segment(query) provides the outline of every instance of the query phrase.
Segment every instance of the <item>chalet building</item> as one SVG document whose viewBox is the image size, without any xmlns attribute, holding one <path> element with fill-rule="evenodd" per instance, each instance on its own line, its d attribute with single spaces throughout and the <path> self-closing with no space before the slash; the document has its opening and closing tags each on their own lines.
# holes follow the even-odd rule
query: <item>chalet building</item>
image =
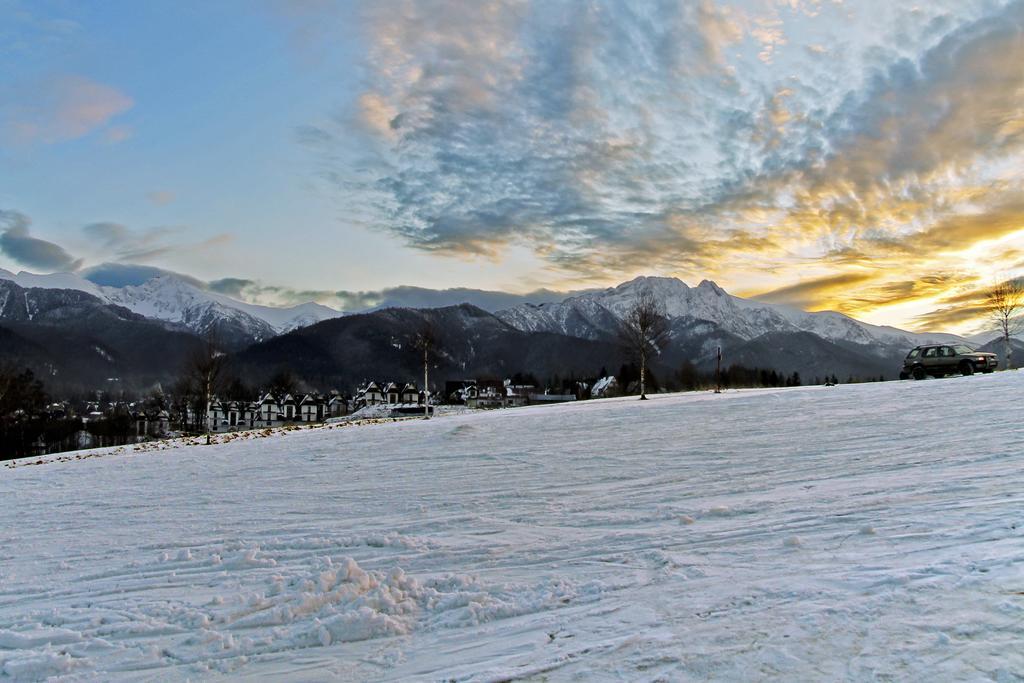
<svg viewBox="0 0 1024 683">
<path fill-rule="evenodd" d="M 259 403 L 241 401 L 221 403 L 221 410 L 226 420 L 226 426 L 231 429 L 242 429 L 253 428 L 256 424 L 259 413 Z"/>
<path fill-rule="evenodd" d="M 389 405 L 406 404 L 418 404 L 421 400 L 421 394 L 415 385 L 407 383 L 403 385 L 392 382 L 387 384 L 383 392 L 385 398 L 385 402 Z"/>
<path fill-rule="evenodd" d="M 310 423 L 322 421 L 325 417 L 326 404 L 321 398 L 308 394 L 298 403 L 298 417 L 299 421 Z"/>
<path fill-rule="evenodd" d="M 446 383 L 446 393 L 449 403 L 462 404 L 475 409 L 492 409 L 575 401 L 578 397 L 574 394 L 556 394 L 543 391 L 532 385 L 517 385 L 508 380 L 502 382 L 491 380 L 463 380 Z"/>
<path fill-rule="evenodd" d="M 367 406 L 386 405 L 393 408 L 422 405 L 424 397 L 415 384 L 408 383 L 402 384 L 394 382 L 384 383 L 383 388 L 375 382 L 370 382 L 357 390 L 354 400 L 354 406 L 356 410 Z"/>
<path fill-rule="evenodd" d="M 297 400 L 289 394 L 279 399 L 270 392 L 256 402 L 212 400 L 207 409 L 207 426 L 211 432 L 233 431 L 243 429 L 264 428 L 299 423 L 311 424 L 321 422 L 329 416 L 329 403 L 324 397 L 310 393 Z M 335 405 L 334 410 L 342 410 L 343 399 L 336 397 L 338 401 Z"/>
<path fill-rule="evenodd" d="M 529 395 L 536 392 L 536 387 L 532 385 L 514 385 L 507 381 L 505 384 L 506 407 L 520 407 L 529 405 Z"/>
<path fill-rule="evenodd" d="M 356 401 L 357 407 L 371 406 L 381 404 L 385 402 L 385 395 L 377 383 L 371 381 L 366 385 L 357 389 L 356 396 Z"/>
<path fill-rule="evenodd" d="M 339 395 L 334 395 L 328 402 L 326 408 L 326 413 L 325 417 L 335 418 L 336 417 L 341 417 L 348 414 L 349 410 L 349 403 L 346 399 Z"/>
<path fill-rule="evenodd" d="M 400 396 L 401 398 L 401 389 L 399 385 L 393 382 L 386 384 L 383 391 L 386 403 L 390 405 L 395 405 L 401 403 Z"/>
<path fill-rule="evenodd" d="M 147 437 L 156 437 L 166 435 L 170 430 L 170 415 L 168 411 L 164 410 L 147 412 L 141 411 L 131 413 L 135 431 L 135 436 L 140 438 Z"/>
<path fill-rule="evenodd" d="M 283 418 L 285 422 L 290 422 L 295 421 L 298 410 L 298 405 L 294 398 L 291 394 L 286 394 L 280 404 L 279 416 Z"/>
<path fill-rule="evenodd" d="M 466 388 L 464 392 L 466 406 L 475 409 L 493 409 L 506 407 L 506 391 L 503 383 L 496 381 L 484 380 Z"/>
<path fill-rule="evenodd" d="M 259 413 L 258 420 L 264 424 L 259 426 L 271 426 L 277 422 L 280 412 L 280 406 L 276 398 L 272 394 L 268 393 L 259 401 Z"/>
</svg>

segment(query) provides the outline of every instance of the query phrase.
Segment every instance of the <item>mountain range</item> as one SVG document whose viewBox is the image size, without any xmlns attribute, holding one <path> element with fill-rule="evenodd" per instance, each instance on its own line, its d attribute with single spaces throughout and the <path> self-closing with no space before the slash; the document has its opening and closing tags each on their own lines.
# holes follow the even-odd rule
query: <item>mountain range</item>
<svg viewBox="0 0 1024 683">
<path fill-rule="evenodd" d="M 532 373 L 539 377 L 595 374 L 601 366 L 615 370 L 625 359 L 616 341 L 623 317 L 640 290 L 651 290 L 669 318 L 669 339 L 653 363 L 655 373 L 672 373 L 688 360 L 707 371 L 720 347 L 726 362 L 815 376 L 893 377 L 906 350 L 920 343 L 962 340 L 954 335 L 913 333 L 890 327 L 870 325 L 836 312 L 810 312 L 730 295 L 708 279 L 693 288 L 676 278 L 642 277 L 604 290 L 589 290 L 561 300 L 489 311 L 469 304 L 432 308 L 389 308 L 346 314 L 316 303 L 278 308 L 251 304 L 208 290 L 200 283 L 165 272 L 125 286 L 100 285 L 76 274 L 37 275 L 0 270 L 0 335 L 7 339 L 0 351 L 0 359 L 14 357 L 84 383 L 116 372 L 135 382 L 171 377 L 181 369 L 183 349 L 194 348 L 200 336 L 213 332 L 231 356 L 236 371 L 256 384 L 282 368 L 317 388 L 350 390 L 355 383 L 371 378 L 413 381 L 421 374 L 418 357 L 410 351 L 413 336 L 427 321 L 442 335 L 441 354 L 436 360 L 438 379 Z M 111 336 L 145 344 L 149 363 L 141 362 Z M 92 355 L 104 360 L 80 369 Z"/>
<path fill-rule="evenodd" d="M 24 288 L 9 280 L 0 279 L 0 362 L 30 367 L 43 379 L 49 389 L 72 390 L 91 390 L 119 385 L 123 380 L 137 388 L 174 380 L 190 354 L 201 346 L 202 342 L 192 331 L 180 324 L 151 319 L 82 291 L 71 289 Z"/>
<path fill-rule="evenodd" d="M 791 307 L 755 301 L 730 295 L 712 281 L 704 280 L 694 288 L 675 278 L 641 277 L 611 288 L 568 298 L 561 302 L 535 305 L 525 304 L 497 313 L 498 317 L 521 330 L 556 332 L 578 337 L 596 339 L 615 336 L 619 324 L 641 289 L 650 289 L 670 320 L 697 320 L 714 324 L 723 332 L 744 340 L 750 340 L 767 333 L 807 332 L 832 342 L 846 342 L 870 347 L 878 351 L 894 345 L 903 348 L 933 340 L 961 340 L 957 335 L 912 333 L 891 327 L 876 326 L 861 322 L 840 313 L 829 311 L 810 313 Z"/>
<path fill-rule="evenodd" d="M 0 280 L 10 281 L 24 288 L 75 290 L 89 294 L 104 302 L 120 306 L 148 318 L 179 324 L 199 335 L 212 333 L 230 349 L 240 349 L 259 341 L 342 314 L 338 311 L 314 302 L 288 307 L 274 307 L 251 304 L 211 291 L 185 278 L 169 273 L 161 273 L 141 283 L 119 287 L 102 286 L 76 274 L 66 273 L 40 275 L 24 272 L 15 274 L 0 268 Z"/>
</svg>

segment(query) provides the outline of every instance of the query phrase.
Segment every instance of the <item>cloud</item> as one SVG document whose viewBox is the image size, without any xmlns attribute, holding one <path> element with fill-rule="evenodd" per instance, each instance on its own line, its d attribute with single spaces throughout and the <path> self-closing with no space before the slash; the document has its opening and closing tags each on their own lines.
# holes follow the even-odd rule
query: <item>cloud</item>
<svg viewBox="0 0 1024 683">
<path fill-rule="evenodd" d="M 852 286 L 861 284 L 877 278 L 874 274 L 853 272 L 805 280 L 795 284 L 776 289 L 752 297 L 761 301 L 791 305 L 802 308 L 815 306 L 825 298 L 830 297 L 838 292 L 847 290 Z"/>
<path fill-rule="evenodd" d="M 102 263 L 102 264 L 90 267 L 82 271 L 82 276 L 95 284 L 102 286 L 120 287 L 140 285 L 158 276 L 170 275 L 184 280 L 200 288 L 205 288 L 205 284 L 196 278 L 180 273 L 146 265 L 117 263 Z"/>
<path fill-rule="evenodd" d="M 602 2 L 581 6 L 562 3 L 490 2 L 459 5 L 435 2 L 401 2 L 380 4 L 368 11 L 372 82 L 356 102 L 352 118 L 374 163 L 358 165 L 370 173 L 357 176 L 337 167 L 332 174 L 358 207 L 416 248 L 439 254 L 496 258 L 510 245 L 527 244 L 556 263 L 568 263 L 574 256 L 617 242 L 625 223 L 649 223 L 655 232 L 671 196 L 698 197 L 702 189 L 692 180 L 694 164 L 678 153 L 691 143 L 686 125 L 700 118 L 705 99 L 733 86 L 724 51 L 742 37 L 737 19 L 710 2 L 635 6 Z M 305 140 L 330 146 L 349 135 L 305 135 Z"/>
<path fill-rule="evenodd" d="M 174 254 L 189 253 L 219 248 L 231 242 L 235 238 L 229 233 L 220 233 L 195 243 L 182 243 L 178 237 L 184 233 L 184 228 L 160 226 L 141 230 L 132 229 L 114 222 L 99 222 L 86 225 L 82 229 L 83 233 L 102 249 L 103 257 L 131 263 L 147 262 Z"/>
<path fill-rule="evenodd" d="M 106 246 L 115 246 L 128 240 L 132 239 L 130 230 L 123 225 L 111 222 L 100 222 L 87 225 L 83 227 L 83 232 L 88 236 L 97 239 Z"/>
<path fill-rule="evenodd" d="M 984 319 L 987 314 L 986 308 L 982 305 L 967 305 L 969 306 L 946 307 L 934 310 L 918 316 L 914 319 L 915 328 L 921 330 L 937 330 L 954 329 L 967 327 L 974 330 L 980 330 L 979 325 Z"/>
<path fill-rule="evenodd" d="M 49 78 L 18 88 L 13 88 L 8 96 L 0 99 L 0 124 L 8 139 L 21 143 L 40 142 L 50 144 L 81 138 L 105 127 L 114 119 L 134 106 L 133 99 L 116 88 L 79 75 L 64 75 Z M 106 141 L 119 142 L 130 136 L 130 128 L 120 125 L 106 129 Z"/>
<path fill-rule="evenodd" d="M 468 303 L 492 312 L 509 308 L 524 303 L 537 304 L 562 300 L 587 290 L 563 291 L 540 289 L 523 294 L 467 288 L 434 289 L 409 286 L 400 286 L 368 291 L 330 290 L 304 290 L 263 284 L 255 280 L 243 278 L 224 278 L 208 283 L 208 288 L 212 291 L 252 303 L 275 306 L 300 304 L 313 301 L 348 312 L 356 312 L 380 308 L 395 307 L 432 308 Z"/>
<path fill-rule="evenodd" d="M 248 279 L 236 278 L 229 277 L 212 281 L 208 283 L 208 288 L 213 291 L 219 293 L 238 299 L 243 299 L 246 295 L 246 290 L 250 290 L 257 285 L 256 281 Z"/>
<path fill-rule="evenodd" d="M 83 233 L 103 249 L 104 258 L 114 257 L 118 260 L 133 262 L 146 261 L 170 254 L 179 250 L 182 246 L 167 243 L 167 239 L 182 232 L 181 228 L 158 227 L 142 230 L 134 230 L 115 222 L 99 222 L 86 225 L 82 229 Z"/>
<path fill-rule="evenodd" d="M 510 247 L 526 246 L 567 278 L 597 283 L 654 270 L 692 278 L 771 270 L 793 303 L 862 311 L 902 300 L 906 292 L 894 283 L 950 270 L 933 262 L 980 240 L 1013 234 L 1007 183 L 993 176 L 994 162 L 1013 168 L 1024 135 L 1019 94 L 1024 86 L 1024 3 L 952 5 L 920 10 L 878 3 L 855 14 L 836 2 L 769 2 L 745 8 L 712 2 L 631 4 L 605 0 L 579 5 L 559 2 L 495 1 L 465 5 L 406 0 L 375 4 L 364 13 L 368 50 L 366 86 L 338 128 L 304 132 L 304 142 L 323 150 L 327 176 L 344 194 L 355 220 L 392 232 L 414 248 L 438 255 L 499 260 Z M 852 289 L 799 288 L 811 263 L 831 269 L 838 282 L 859 278 L 873 290 L 860 298 Z M 837 42 L 834 21 L 859 22 Z M 894 277 L 882 268 L 901 258 L 908 270 Z M 784 51 L 780 48 L 798 36 L 807 49 Z M 768 75 L 762 62 L 785 64 L 785 71 Z M 1001 212 L 1007 218 L 995 227 L 981 222 Z M 922 297 L 932 288 L 918 286 L 909 296 Z M 819 28 L 828 14 L 833 27 Z"/>
<path fill-rule="evenodd" d="M 758 54 L 758 59 L 767 64 L 772 64 L 775 53 L 780 46 L 787 44 L 787 40 L 782 29 L 783 22 L 779 19 L 758 18 L 750 33 L 760 44 L 761 48 Z"/>
<path fill-rule="evenodd" d="M 76 271 L 82 264 L 82 260 L 75 258 L 57 244 L 30 236 L 29 229 L 31 222 L 28 216 L 16 211 L 0 210 L 0 252 L 12 259 L 28 267 L 51 271 Z"/>
<path fill-rule="evenodd" d="M 120 125 L 108 127 L 104 133 L 104 137 L 105 141 L 111 144 L 116 144 L 127 140 L 134 136 L 134 129 L 128 126 Z"/>
<path fill-rule="evenodd" d="M 334 53 L 339 42 L 347 43 L 355 38 L 351 30 L 356 23 L 354 16 L 358 11 L 359 4 L 332 0 L 266 0 L 256 5 L 271 11 L 273 22 L 285 26 L 290 44 L 303 59 L 314 62 L 320 62 Z"/>
<path fill-rule="evenodd" d="M 968 329 L 974 332 L 984 332 L 993 330 L 992 316 L 987 304 L 989 293 L 995 285 L 1013 281 L 1019 284 L 1024 283 L 1024 276 L 1005 278 L 991 275 L 987 278 L 977 277 L 952 293 L 946 292 L 936 300 L 939 307 L 918 316 L 912 321 L 918 329 L 958 327 Z"/>
<path fill-rule="evenodd" d="M 147 193 L 146 198 L 155 205 L 162 206 L 169 204 L 176 199 L 176 195 L 174 192 L 166 190 L 156 190 Z"/>
</svg>

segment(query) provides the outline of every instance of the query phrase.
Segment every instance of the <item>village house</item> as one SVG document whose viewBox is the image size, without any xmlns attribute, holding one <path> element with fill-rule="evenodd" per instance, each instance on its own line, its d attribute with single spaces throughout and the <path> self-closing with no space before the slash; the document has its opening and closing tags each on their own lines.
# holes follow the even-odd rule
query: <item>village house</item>
<svg viewBox="0 0 1024 683">
<path fill-rule="evenodd" d="M 296 423 L 320 423 L 329 416 L 329 403 L 324 397 L 314 394 L 307 394 L 297 401 L 290 393 L 279 399 L 269 392 L 256 402 L 211 400 L 207 410 L 207 426 L 210 432 L 234 431 L 241 429 L 264 428 Z M 336 396 L 337 400 L 333 410 L 344 411 L 343 400 Z"/>
<path fill-rule="evenodd" d="M 381 404 L 385 402 L 385 396 L 381 389 L 376 383 L 371 381 L 366 385 L 357 389 L 355 398 L 356 408 Z"/>
<path fill-rule="evenodd" d="M 535 385 L 514 385 L 507 379 L 505 383 L 506 403 L 506 407 L 521 407 L 529 404 L 529 395 L 537 391 Z"/>
<path fill-rule="evenodd" d="M 329 399 L 326 409 L 327 410 L 326 417 L 334 418 L 343 416 L 348 414 L 349 410 L 349 401 L 340 395 L 335 394 Z"/>
<path fill-rule="evenodd" d="M 131 414 L 134 425 L 136 438 L 153 437 L 165 436 L 170 431 L 170 416 L 167 410 L 151 411 L 146 411 L 140 410 Z"/>
<path fill-rule="evenodd" d="M 421 400 L 421 396 L 419 391 L 415 385 L 407 383 L 402 385 L 393 382 L 389 382 L 386 386 L 383 392 L 387 405 L 408 404 L 419 404 Z"/>
<path fill-rule="evenodd" d="M 505 386 L 502 382 L 491 380 L 482 380 L 465 389 L 465 403 L 467 407 L 477 409 L 493 409 L 506 407 L 507 403 Z"/>
<path fill-rule="evenodd" d="M 463 404 L 472 409 L 491 409 L 515 407 L 538 404 L 548 404 L 578 400 L 576 394 L 558 394 L 539 390 L 535 385 L 513 384 L 511 380 L 507 379 L 502 382 L 494 380 L 468 380 L 450 381 L 446 383 L 445 394 L 450 404 Z"/>
<path fill-rule="evenodd" d="M 407 408 L 422 405 L 423 401 L 423 395 L 415 384 L 409 383 L 402 384 L 394 382 L 383 383 L 383 388 L 375 382 L 371 382 L 357 389 L 354 400 L 354 406 L 356 410 L 369 406 L 386 405 L 392 408 L 398 408 L 403 407 Z"/>
<path fill-rule="evenodd" d="M 322 421 L 324 418 L 324 413 L 326 405 L 322 399 L 308 394 L 299 402 L 298 409 L 298 420 L 309 423 Z"/>
</svg>

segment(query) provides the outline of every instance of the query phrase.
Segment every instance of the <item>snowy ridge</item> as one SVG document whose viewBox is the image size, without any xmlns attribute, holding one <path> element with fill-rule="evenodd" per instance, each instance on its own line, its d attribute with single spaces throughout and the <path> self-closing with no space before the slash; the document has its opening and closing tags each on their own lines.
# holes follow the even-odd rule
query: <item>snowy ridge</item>
<svg viewBox="0 0 1024 683">
<path fill-rule="evenodd" d="M 13 280 L 18 286 L 51 289 L 73 289 L 89 293 L 108 303 L 119 305 L 146 317 L 183 324 L 198 333 L 204 333 L 217 326 L 226 323 L 233 325 L 234 329 L 258 341 L 330 318 L 340 316 L 341 312 L 313 302 L 289 307 L 271 307 L 240 302 L 227 296 L 206 290 L 172 274 L 159 275 L 140 284 L 121 287 L 100 286 L 78 275 L 71 273 L 58 273 L 47 275 L 38 275 L 22 271 L 16 274 L 0 269 L 0 279 Z"/>
<path fill-rule="evenodd" d="M 713 322 L 726 331 L 747 341 L 770 332 L 809 332 L 830 341 L 845 341 L 863 345 L 908 346 L 935 341 L 960 340 L 956 335 L 929 333 L 913 333 L 894 328 L 870 325 L 833 311 L 811 313 L 790 307 L 759 302 L 732 296 L 712 281 L 705 280 L 693 288 L 676 278 L 640 277 L 615 287 L 570 298 L 559 303 L 525 304 L 495 314 L 502 320 L 521 330 L 554 332 L 587 338 L 597 338 L 614 331 L 616 322 L 622 318 L 641 289 L 650 289 L 663 306 L 669 318 L 690 318 Z"/>
<path fill-rule="evenodd" d="M 16 274 L 10 271 L 0 268 L 0 279 L 13 281 L 17 285 L 24 288 L 59 289 L 69 289 L 82 291 L 102 299 L 106 298 L 100 287 L 76 274 L 70 273 L 36 274 L 25 271 L 21 271 Z"/>
</svg>

